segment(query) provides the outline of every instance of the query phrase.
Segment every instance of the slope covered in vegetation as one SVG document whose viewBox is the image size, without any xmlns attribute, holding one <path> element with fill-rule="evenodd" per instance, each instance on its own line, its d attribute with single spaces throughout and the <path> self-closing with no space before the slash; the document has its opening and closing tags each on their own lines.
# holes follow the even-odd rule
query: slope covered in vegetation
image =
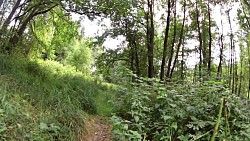
<svg viewBox="0 0 250 141">
<path fill-rule="evenodd" d="M 57 62 L 38 60 L 29 60 L 21 57 L 2 55 L 1 53 L 0 58 L 0 95 L 1 99 L 0 104 L 0 135 L 1 140 L 77 140 L 78 135 L 80 135 L 84 128 L 84 120 L 91 114 L 97 113 L 97 111 L 104 115 L 110 113 L 112 109 L 106 100 L 109 100 L 110 96 L 106 96 L 110 93 L 110 86 L 104 84 L 98 83 L 88 76 L 85 77 L 82 73 L 77 72 L 71 67 L 62 65 Z M 101 95 L 106 99 L 101 99 Z"/>
</svg>

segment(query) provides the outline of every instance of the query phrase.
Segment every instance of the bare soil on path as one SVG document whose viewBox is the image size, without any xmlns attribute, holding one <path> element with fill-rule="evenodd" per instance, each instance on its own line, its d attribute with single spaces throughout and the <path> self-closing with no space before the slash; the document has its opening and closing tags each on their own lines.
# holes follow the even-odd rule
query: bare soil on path
<svg viewBox="0 0 250 141">
<path fill-rule="evenodd" d="M 112 128 L 110 124 L 108 124 L 108 122 L 106 118 L 104 117 L 93 116 L 85 120 L 85 126 L 84 130 L 81 134 L 78 140 L 81 141 L 112 141 L 111 138 L 111 130 Z"/>
</svg>

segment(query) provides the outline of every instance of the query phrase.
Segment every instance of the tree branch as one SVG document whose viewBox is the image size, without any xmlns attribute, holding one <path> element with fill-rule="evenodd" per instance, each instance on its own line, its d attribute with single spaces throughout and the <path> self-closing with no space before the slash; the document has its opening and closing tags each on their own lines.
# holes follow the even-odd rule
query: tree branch
<svg viewBox="0 0 250 141">
<path fill-rule="evenodd" d="M 32 16 L 34 17 L 38 15 L 47 13 L 48 12 L 55 7 L 58 6 L 57 4 L 53 6 L 46 10 L 38 12 L 37 12 Z"/>
</svg>

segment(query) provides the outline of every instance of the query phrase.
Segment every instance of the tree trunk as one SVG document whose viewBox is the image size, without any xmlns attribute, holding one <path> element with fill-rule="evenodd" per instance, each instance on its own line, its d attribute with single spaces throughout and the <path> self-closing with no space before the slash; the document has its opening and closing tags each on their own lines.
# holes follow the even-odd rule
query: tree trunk
<svg viewBox="0 0 250 141">
<path fill-rule="evenodd" d="M 240 51 L 240 73 L 239 80 L 240 78 L 239 82 L 238 95 L 239 96 L 240 96 L 243 82 L 245 81 L 245 78 L 243 76 L 243 65 L 245 58 L 244 60 L 245 56 L 245 55 L 249 55 L 247 54 L 245 54 L 245 48 L 243 44 L 241 37 L 239 40 L 240 44 L 239 43 Z M 243 91 L 244 92 L 245 92 L 244 88 Z"/>
<path fill-rule="evenodd" d="M 237 94 L 238 88 L 238 73 L 237 69 L 238 71 L 238 66 L 236 60 L 236 55 L 235 58 L 235 69 L 234 67 L 235 77 L 234 75 L 235 83 L 234 94 Z"/>
<path fill-rule="evenodd" d="M 136 39 L 135 37 L 131 37 L 131 39 L 129 41 L 131 49 L 130 53 L 131 59 L 130 58 L 131 68 L 132 72 L 138 76 L 139 78 L 140 74 L 139 59 L 138 52 L 138 48 L 136 43 Z"/>
<path fill-rule="evenodd" d="M 11 39 L 10 37 L 9 44 L 6 49 L 6 51 L 10 53 L 13 49 L 14 46 L 19 42 L 20 38 L 23 34 L 29 22 L 36 16 L 41 14 L 45 14 L 46 13 L 58 5 L 53 5 L 55 6 L 52 6 L 49 8 L 43 11 L 40 11 L 38 12 L 39 7 L 34 7 L 30 13 L 28 14 L 27 19 L 26 17 L 22 23 L 20 23 L 20 26 L 17 32 L 17 34 L 15 34 Z"/>
<path fill-rule="evenodd" d="M 175 7 L 174 10 L 174 33 L 173 37 L 172 42 L 170 53 L 170 56 L 168 62 L 168 67 L 166 77 L 167 75 L 167 81 L 170 81 L 171 79 L 170 72 L 171 74 L 171 68 L 172 60 L 174 52 L 174 48 L 176 40 L 176 21 L 177 23 L 176 14 L 176 3 L 173 2 L 173 6 Z"/>
<path fill-rule="evenodd" d="M 154 59 L 153 55 L 154 41 L 154 20 L 153 13 L 154 15 L 153 10 L 154 0 L 148 0 L 148 20 L 151 20 L 149 21 L 151 22 L 148 21 L 147 27 L 148 41 L 149 39 L 148 44 L 148 78 L 153 78 L 154 76 L 154 72 L 153 57 Z M 149 22 L 150 23 L 150 27 L 149 24 Z"/>
<path fill-rule="evenodd" d="M 232 61 L 232 94 L 235 94 L 235 86 L 236 80 L 235 82 L 236 78 L 236 74 L 237 75 L 235 71 L 235 67 L 236 67 L 234 54 L 235 50 L 234 52 L 234 47 L 233 46 L 235 45 L 232 45 L 233 49 L 232 48 L 233 54 L 232 58 L 233 56 Z"/>
<path fill-rule="evenodd" d="M 182 46 L 182 54 L 181 67 L 181 80 L 184 80 L 184 62 L 185 64 L 184 59 L 184 43 Z M 184 40 L 184 39 L 183 38 L 183 40 Z"/>
<path fill-rule="evenodd" d="M 196 15 L 197 13 L 196 17 L 197 27 L 198 32 L 199 44 L 200 42 L 199 47 L 199 60 L 200 58 L 199 65 L 199 78 L 201 81 L 202 74 L 201 70 L 202 66 L 202 53 L 203 43 L 201 34 L 201 30 L 199 18 L 198 2 L 198 0 L 196 0 Z"/>
<path fill-rule="evenodd" d="M 193 77 L 193 84 L 196 84 L 197 71 L 197 65 L 195 65 Z"/>
<path fill-rule="evenodd" d="M 179 55 L 180 46 L 182 45 L 184 31 L 186 16 L 186 0 L 184 0 L 184 9 L 183 18 L 181 30 L 180 34 L 179 41 L 177 48 L 176 54 L 173 64 L 172 69 L 171 67 L 170 79 L 172 78 L 174 69 Z M 182 74 L 183 72 L 184 66 L 184 62 L 183 60 L 184 56 L 184 52 L 182 48 L 182 56 L 181 71 L 181 78 L 183 78 Z"/>
<path fill-rule="evenodd" d="M 243 70 L 242 72 L 243 66 L 243 59 L 244 58 L 240 57 L 240 77 L 239 75 L 240 78 L 238 92 L 238 96 L 240 96 L 242 84 L 243 74 Z"/>
<path fill-rule="evenodd" d="M 2 26 L 2 30 L 5 30 L 9 25 L 11 21 L 11 20 L 13 17 L 16 11 L 20 4 L 21 0 L 17 0 L 17 1 L 11 11 L 11 12 L 7 18 L 4 22 Z"/>
<path fill-rule="evenodd" d="M 209 1 L 211 0 L 208 0 L 208 11 L 209 25 L 209 49 L 208 64 L 208 75 L 211 76 L 211 64 L 212 60 L 211 56 L 212 46 L 212 38 L 211 23 L 211 17 L 210 6 L 210 2 Z"/>
<path fill-rule="evenodd" d="M 135 50 L 134 52 L 134 46 L 133 46 L 132 42 L 128 43 L 130 44 L 130 58 L 131 56 L 130 61 L 131 69 L 133 73 L 134 74 L 135 74 L 134 63 L 134 54 Z"/>
<path fill-rule="evenodd" d="M 230 54 L 229 52 L 230 56 L 230 60 L 229 71 L 229 85 L 231 88 L 233 94 L 234 90 L 234 81 L 233 76 L 234 78 L 233 73 L 234 69 L 233 71 L 233 64 L 234 66 L 233 61 L 233 53 L 234 55 L 233 50 L 233 37 L 232 26 L 230 16 L 230 12 L 229 10 L 227 14 L 230 30 L 230 52 L 229 50 Z"/>
<path fill-rule="evenodd" d="M 171 6 L 170 0 L 168 0 L 168 13 L 165 32 L 164 44 L 163 51 L 163 55 L 161 64 L 160 79 L 162 82 L 164 79 L 164 73 L 166 61 L 167 51 L 168 38 L 169 32 L 170 22 Z"/>
<path fill-rule="evenodd" d="M 27 26 L 29 22 L 35 15 L 37 8 L 34 8 L 24 21 L 22 22 L 20 27 L 17 32 L 17 34 L 16 34 L 11 38 L 10 38 L 9 42 L 10 44 L 7 48 L 6 50 L 9 52 L 11 52 L 11 51 L 13 47 L 13 46 L 17 44 L 19 40 Z"/>
<path fill-rule="evenodd" d="M 220 79 L 222 76 L 222 67 L 223 53 L 224 46 L 223 39 L 223 34 L 222 34 L 219 39 L 220 41 L 219 40 L 220 44 L 220 52 L 219 59 L 219 63 L 217 71 L 217 77 Z"/>
<path fill-rule="evenodd" d="M 134 38 L 133 42 L 135 49 L 135 60 L 136 70 L 136 74 L 139 78 L 140 76 L 140 65 L 139 61 L 138 48 L 136 41 L 136 38 Z"/>
<path fill-rule="evenodd" d="M 248 60 L 248 90 L 247 91 L 248 97 L 250 100 L 250 51 L 249 46 L 247 46 L 247 50 Z"/>
<path fill-rule="evenodd" d="M 223 54 L 224 47 L 223 36 L 223 32 L 224 32 L 222 17 L 221 19 L 221 25 L 222 31 L 219 39 L 220 51 L 219 59 L 219 63 L 217 71 L 217 76 L 220 80 L 222 76 L 222 68 Z M 220 10 L 221 18 L 222 16 L 222 9 L 220 9 Z"/>
</svg>

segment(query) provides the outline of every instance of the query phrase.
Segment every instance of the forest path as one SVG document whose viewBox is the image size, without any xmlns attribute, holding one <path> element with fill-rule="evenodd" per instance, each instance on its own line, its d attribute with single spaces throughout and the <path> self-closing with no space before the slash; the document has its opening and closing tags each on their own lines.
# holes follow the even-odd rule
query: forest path
<svg viewBox="0 0 250 141">
<path fill-rule="evenodd" d="M 80 141 L 111 141 L 111 131 L 112 127 L 111 126 L 108 122 L 106 117 L 94 116 L 92 116 L 85 120 L 85 127 L 83 133 L 80 135 L 79 140 Z"/>
</svg>

